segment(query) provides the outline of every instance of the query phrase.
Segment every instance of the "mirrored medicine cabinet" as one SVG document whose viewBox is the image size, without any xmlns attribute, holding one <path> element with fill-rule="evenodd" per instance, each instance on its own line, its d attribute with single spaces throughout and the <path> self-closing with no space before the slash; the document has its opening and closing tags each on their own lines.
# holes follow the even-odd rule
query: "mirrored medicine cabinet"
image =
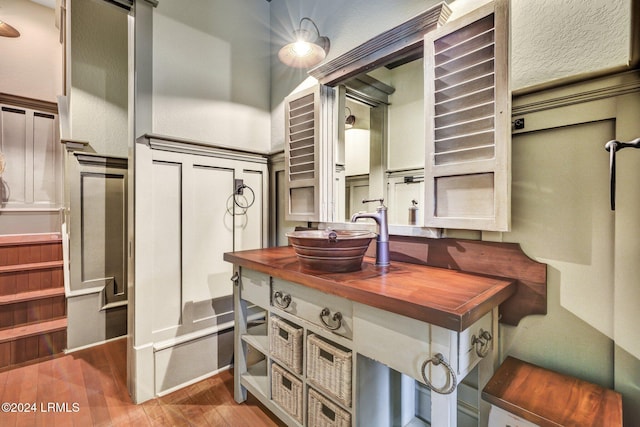
<svg viewBox="0 0 640 427">
<path fill-rule="evenodd" d="M 389 225 L 405 227 L 406 234 L 421 234 L 420 230 L 447 228 L 504 231 L 509 228 L 510 142 L 510 95 L 508 81 L 508 14 L 506 0 L 497 0 L 453 21 L 447 22 L 451 10 L 442 2 L 410 20 L 374 38 L 339 57 L 308 71 L 320 82 L 318 86 L 290 95 L 285 101 L 285 195 L 287 199 L 286 216 L 288 220 L 331 223 L 348 222 L 354 212 L 375 209 L 375 205 L 362 205 L 362 200 L 384 198 L 389 210 Z"/>
</svg>

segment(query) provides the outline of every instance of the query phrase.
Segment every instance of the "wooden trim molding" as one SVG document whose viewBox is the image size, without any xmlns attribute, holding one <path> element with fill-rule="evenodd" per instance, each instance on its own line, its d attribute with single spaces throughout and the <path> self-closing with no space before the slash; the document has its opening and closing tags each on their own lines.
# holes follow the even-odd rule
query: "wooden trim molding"
<svg viewBox="0 0 640 427">
<path fill-rule="evenodd" d="M 127 169 L 128 165 L 128 159 L 123 157 L 117 157 L 98 154 L 93 153 L 75 152 L 74 154 L 80 164 L 95 166 L 113 167 L 114 168 Z"/>
<path fill-rule="evenodd" d="M 54 114 L 58 114 L 58 108 L 57 103 L 53 102 L 46 101 L 25 97 L 3 93 L 0 93 L 0 103 L 5 104 L 21 107 Z"/>
<path fill-rule="evenodd" d="M 139 138 L 135 142 L 144 144 L 148 146 L 153 150 L 157 150 L 213 157 L 248 161 L 257 163 L 266 164 L 268 160 L 268 155 L 264 153 L 255 152 L 217 145 L 208 144 L 196 141 L 153 134 L 147 134 Z"/>
<path fill-rule="evenodd" d="M 129 11 L 133 8 L 133 0 L 103 0 L 106 2 L 113 5 L 123 9 Z M 159 1 L 155 0 L 144 0 L 146 1 L 152 5 L 153 7 L 157 7 Z"/>
<path fill-rule="evenodd" d="M 514 97 L 512 112 L 513 117 L 588 102 L 634 93 L 640 92 L 640 74 L 638 70 L 634 70 L 607 76 L 547 89 Z"/>
<path fill-rule="evenodd" d="M 398 261 L 456 270 L 470 273 L 515 279 L 517 283 L 516 292 L 499 306 L 500 320 L 504 324 L 516 326 L 523 317 L 534 314 L 547 314 L 547 266 L 528 257 L 522 250 L 519 244 L 513 243 L 490 242 L 449 238 L 435 239 L 411 236 L 390 236 L 390 256 L 392 261 Z M 367 255 L 373 256 L 373 245 L 371 245 Z"/>
<path fill-rule="evenodd" d="M 451 14 L 451 10 L 446 3 L 442 2 L 409 20 L 389 30 L 384 32 L 338 57 L 309 70 L 308 74 L 315 78 L 323 85 L 334 86 L 352 77 L 385 64 L 392 60 L 396 61 L 405 57 L 417 58 L 422 57 L 423 39 L 426 33 L 444 24 Z"/>
<path fill-rule="evenodd" d="M 68 152 L 74 151 L 84 151 L 90 144 L 89 142 L 85 141 L 66 139 L 61 139 L 61 143 L 66 146 L 65 147 Z"/>
</svg>

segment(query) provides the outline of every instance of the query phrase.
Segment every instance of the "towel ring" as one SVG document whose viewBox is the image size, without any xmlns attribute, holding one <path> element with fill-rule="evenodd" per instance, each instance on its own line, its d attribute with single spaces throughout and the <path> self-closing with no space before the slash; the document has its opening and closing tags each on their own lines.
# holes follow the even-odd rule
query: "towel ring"
<svg viewBox="0 0 640 427">
<path fill-rule="evenodd" d="M 440 394 L 451 394 L 455 390 L 457 385 L 457 381 L 456 376 L 454 371 L 448 363 L 444 360 L 444 356 L 440 353 L 438 353 L 431 358 L 424 361 L 421 368 L 421 374 L 424 382 L 429 389 Z M 428 364 L 432 364 L 435 366 L 442 364 L 448 372 L 451 377 L 451 380 L 449 388 L 438 388 L 434 386 L 428 379 L 425 371 Z"/>
</svg>

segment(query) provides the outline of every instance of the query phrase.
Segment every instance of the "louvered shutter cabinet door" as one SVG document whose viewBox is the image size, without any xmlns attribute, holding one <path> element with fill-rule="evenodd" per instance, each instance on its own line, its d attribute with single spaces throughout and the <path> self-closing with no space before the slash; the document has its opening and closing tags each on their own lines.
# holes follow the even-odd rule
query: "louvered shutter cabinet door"
<svg viewBox="0 0 640 427">
<path fill-rule="evenodd" d="M 425 197 L 427 204 L 425 214 L 425 225 L 431 227 L 499 231 L 508 231 L 510 226 L 511 98 L 508 63 L 509 54 L 508 1 L 498 0 L 484 6 L 430 33 L 425 36 L 425 96 L 426 128 Z"/>
<path fill-rule="evenodd" d="M 319 108 L 319 88 L 315 86 L 293 94 L 285 98 L 285 187 L 287 203 L 286 219 L 293 221 L 319 221 L 320 189 L 319 177 L 320 173 L 319 162 L 320 157 L 319 142 L 319 123 L 320 119 Z"/>
<path fill-rule="evenodd" d="M 327 171 L 333 164 L 332 138 L 334 137 L 332 115 L 335 98 L 332 89 L 321 85 L 316 85 L 307 89 L 292 94 L 285 98 L 285 194 L 287 210 L 284 217 L 289 221 L 326 221 L 332 219 L 330 214 L 333 203 L 332 187 L 325 182 L 329 176 Z"/>
</svg>

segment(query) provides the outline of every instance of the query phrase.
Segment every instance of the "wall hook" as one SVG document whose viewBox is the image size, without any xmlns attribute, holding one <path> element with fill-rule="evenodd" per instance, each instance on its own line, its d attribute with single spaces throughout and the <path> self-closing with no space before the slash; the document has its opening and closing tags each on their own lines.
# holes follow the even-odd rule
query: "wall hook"
<svg viewBox="0 0 640 427">
<path fill-rule="evenodd" d="M 610 152 L 610 196 L 611 210 L 614 211 L 615 209 L 616 176 L 616 152 L 624 148 L 640 148 L 640 137 L 626 143 L 615 140 L 608 141 L 605 145 L 605 150 Z"/>
</svg>

